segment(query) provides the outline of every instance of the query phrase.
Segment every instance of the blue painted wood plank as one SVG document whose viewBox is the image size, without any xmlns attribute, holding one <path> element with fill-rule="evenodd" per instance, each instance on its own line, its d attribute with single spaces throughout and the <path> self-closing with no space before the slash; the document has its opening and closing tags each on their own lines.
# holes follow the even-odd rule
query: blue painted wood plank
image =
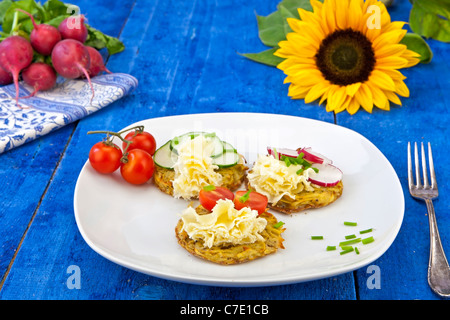
<svg viewBox="0 0 450 320">
<path fill-rule="evenodd" d="M 21 239 L 33 217 L 42 196 L 49 183 L 55 168 L 64 150 L 67 140 L 73 131 L 75 125 L 69 125 L 56 132 L 50 134 L 47 138 L 34 141 L 12 150 L 6 152 L 0 156 L 0 189 L 2 190 L 0 194 L 0 218 L 1 222 L 0 227 L 1 242 L 0 249 L 0 279 L 4 275 L 12 258 L 16 251 Z"/>
<path fill-rule="evenodd" d="M 409 194 L 407 183 L 407 173 L 406 150 L 408 141 L 431 142 L 433 147 L 435 163 L 439 181 L 440 197 L 435 203 L 438 224 L 444 248 L 450 257 L 450 218 L 448 214 L 450 201 L 448 184 L 449 174 L 447 168 L 450 146 L 449 135 L 450 135 L 448 110 L 450 106 L 447 98 L 450 85 L 448 75 L 450 70 L 447 58 L 449 50 L 448 44 L 429 40 L 434 56 L 433 61 L 428 65 L 421 64 L 409 69 L 403 69 L 402 73 L 407 77 L 405 81 L 411 92 L 410 97 L 402 99 L 403 107 L 392 107 L 390 112 L 375 110 L 372 115 L 362 111 L 353 116 L 343 113 L 337 115 L 337 123 L 361 133 L 375 144 L 384 154 L 391 163 L 398 175 L 403 187 L 405 199 L 405 215 L 399 235 L 389 250 L 373 264 L 379 267 L 381 284 L 379 289 L 371 288 L 367 283 L 368 276 L 364 270 L 358 270 L 357 275 L 360 299 L 441 299 L 429 287 L 427 281 L 427 271 L 429 252 L 429 235 L 427 211 L 424 203 L 413 199 Z M 396 5 L 390 9 L 392 20 L 408 21 L 408 16 L 411 5 L 408 1 L 396 1 Z"/>
</svg>

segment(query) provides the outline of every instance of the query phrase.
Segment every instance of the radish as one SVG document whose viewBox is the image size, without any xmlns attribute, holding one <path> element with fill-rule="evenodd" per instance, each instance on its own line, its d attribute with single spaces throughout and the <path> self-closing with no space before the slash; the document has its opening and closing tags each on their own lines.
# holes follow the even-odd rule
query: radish
<svg viewBox="0 0 450 320">
<path fill-rule="evenodd" d="M 343 175 L 342 171 L 338 168 L 330 164 L 325 164 L 315 163 L 311 166 L 318 169 L 318 172 L 308 179 L 310 182 L 324 187 L 329 187 L 337 185 L 342 179 Z"/>
<path fill-rule="evenodd" d="M 86 46 L 89 52 L 90 58 L 90 66 L 88 70 L 89 76 L 93 77 L 97 75 L 101 72 L 104 71 L 111 74 L 112 72 L 107 69 L 104 64 L 104 61 L 102 56 L 98 50 L 90 46 Z"/>
<path fill-rule="evenodd" d="M 33 97 L 38 91 L 43 91 L 51 89 L 55 85 L 57 77 L 56 73 L 52 67 L 45 63 L 41 62 L 32 63 L 32 64 L 22 71 L 22 76 L 25 83 L 33 87 L 34 91 L 28 96 L 23 98 Z"/>
<path fill-rule="evenodd" d="M 19 74 L 21 70 L 27 67 L 31 64 L 33 57 L 33 49 L 29 41 L 24 38 L 20 36 L 11 36 L 3 40 L 0 44 L 0 67 L 1 67 L 12 75 L 16 90 L 16 103 L 19 107 L 18 101 L 19 95 L 19 87 L 18 82 Z"/>
<path fill-rule="evenodd" d="M 13 83 L 13 78 L 11 74 L 0 67 L 0 85 L 7 85 Z"/>
<path fill-rule="evenodd" d="M 309 147 L 305 148 L 301 148 L 297 149 L 298 154 L 302 153 L 304 154 L 303 159 L 304 159 L 313 163 L 318 163 L 331 164 L 332 160 L 329 159 L 321 154 L 314 151 Z"/>
<path fill-rule="evenodd" d="M 58 74 L 65 78 L 72 79 L 79 78 L 82 74 L 87 78 L 92 91 L 92 100 L 94 96 L 94 90 L 88 72 L 90 65 L 90 57 L 88 49 L 79 41 L 71 39 L 66 39 L 57 43 L 53 49 L 51 57 L 53 66 Z"/>
<path fill-rule="evenodd" d="M 30 42 L 33 48 L 39 53 L 46 56 L 50 55 L 55 44 L 61 40 L 61 35 L 57 28 L 53 26 L 46 24 L 41 24 L 37 25 L 32 14 L 20 9 L 15 9 L 29 16 L 32 22 L 34 28 L 30 34 Z"/>
<path fill-rule="evenodd" d="M 58 31 L 59 31 L 63 39 L 71 39 L 79 41 L 83 43 L 87 40 L 88 33 L 87 29 L 84 23 L 85 18 L 83 15 L 75 16 L 71 16 L 63 20 L 58 27 Z"/>
<path fill-rule="evenodd" d="M 268 153 L 273 156 L 279 160 L 281 160 L 281 156 L 285 155 L 284 156 L 296 158 L 299 154 L 296 150 L 284 148 L 279 148 L 267 147 Z"/>
</svg>

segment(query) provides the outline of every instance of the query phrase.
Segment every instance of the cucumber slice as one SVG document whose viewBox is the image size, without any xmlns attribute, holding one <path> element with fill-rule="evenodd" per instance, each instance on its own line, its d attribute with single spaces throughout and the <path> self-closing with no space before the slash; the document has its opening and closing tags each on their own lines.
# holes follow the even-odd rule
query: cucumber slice
<svg viewBox="0 0 450 320">
<path fill-rule="evenodd" d="M 219 167 L 220 168 L 226 168 L 231 167 L 235 165 L 239 162 L 240 158 L 240 157 L 236 150 L 232 149 L 233 150 L 227 150 L 224 152 L 219 156 L 213 158 L 213 163 Z"/>
<path fill-rule="evenodd" d="M 202 132 L 188 132 L 188 133 L 175 137 L 171 140 L 170 145 L 170 150 L 176 150 L 173 152 L 177 152 L 176 151 L 180 145 L 181 145 L 187 140 L 193 139 L 199 135 L 204 133 Z"/>
<path fill-rule="evenodd" d="M 223 141 L 224 151 L 224 152 L 228 151 L 232 151 L 237 153 L 237 150 L 229 143 L 225 141 Z"/>
<path fill-rule="evenodd" d="M 211 138 L 214 145 L 213 151 L 211 156 L 214 157 L 220 156 L 224 151 L 224 147 L 222 141 L 214 134 L 216 133 L 196 132 L 190 132 L 177 137 L 176 136 L 173 140 L 172 138 L 170 145 L 170 149 L 173 153 L 178 154 L 178 148 L 185 142 L 190 139 L 194 139 L 196 137 L 200 135 Z"/>
<path fill-rule="evenodd" d="M 153 157 L 155 164 L 161 167 L 168 169 L 173 169 L 175 163 L 176 163 L 178 156 L 170 149 L 170 145 L 172 140 L 170 140 L 155 151 L 155 153 Z"/>
</svg>

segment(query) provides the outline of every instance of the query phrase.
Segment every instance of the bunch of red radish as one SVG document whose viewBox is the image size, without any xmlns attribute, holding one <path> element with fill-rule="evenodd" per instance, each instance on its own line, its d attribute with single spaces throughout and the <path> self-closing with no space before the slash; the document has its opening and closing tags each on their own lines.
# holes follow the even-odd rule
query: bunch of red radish
<svg viewBox="0 0 450 320">
<path fill-rule="evenodd" d="M 33 29 L 28 40 L 18 35 L 13 35 L 8 37 L 0 43 L 0 85 L 14 83 L 16 90 L 16 102 L 18 106 L 19 94 L 19 88 L 18 83 L 20 74 L 25 83 L 35 89 L 30 95 L 22 98 L 27 98 L 33 96 L 39 91 L 49 90 L 55 86 L 58 74 L 67 79 L 87 78 L 92 91 L 92 99 L 94 95 L 94 90 L 90 79 L 103 71 L 110 73 L 106 68 L 101 54 L 95 48 L 83 45 L 88 35 L 83 16 L 69 17 L 62 21 L 58 28 L 47 24 L 36 24 L 33 16 L 29 13 L 20 9 L 16 9 L 30 16 L 33 24 Z M 33 62 L 34 51 L 44 56 L 51 56 L 51 65 L 40 61 Z M 79 19 L 76 24 L 70 19 Z"/>
</svg>

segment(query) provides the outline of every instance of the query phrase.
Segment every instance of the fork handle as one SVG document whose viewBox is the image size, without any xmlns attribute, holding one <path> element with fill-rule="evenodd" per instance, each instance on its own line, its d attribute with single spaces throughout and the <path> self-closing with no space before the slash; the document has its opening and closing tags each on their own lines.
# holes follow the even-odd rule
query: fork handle
<svg viewBox="0 0 450 320">
<path fill-rule="evenodd" d="M 433 203 L 431 199 L 426 199 L 425 201 L 427 206 L 430 232 L 430 251 L 428 271 L 428 282 L 433 291 L 439 295 L 445 297 L 450 297 L 450 268 L 443 249 L 437 225 Z"/>
</svg>

